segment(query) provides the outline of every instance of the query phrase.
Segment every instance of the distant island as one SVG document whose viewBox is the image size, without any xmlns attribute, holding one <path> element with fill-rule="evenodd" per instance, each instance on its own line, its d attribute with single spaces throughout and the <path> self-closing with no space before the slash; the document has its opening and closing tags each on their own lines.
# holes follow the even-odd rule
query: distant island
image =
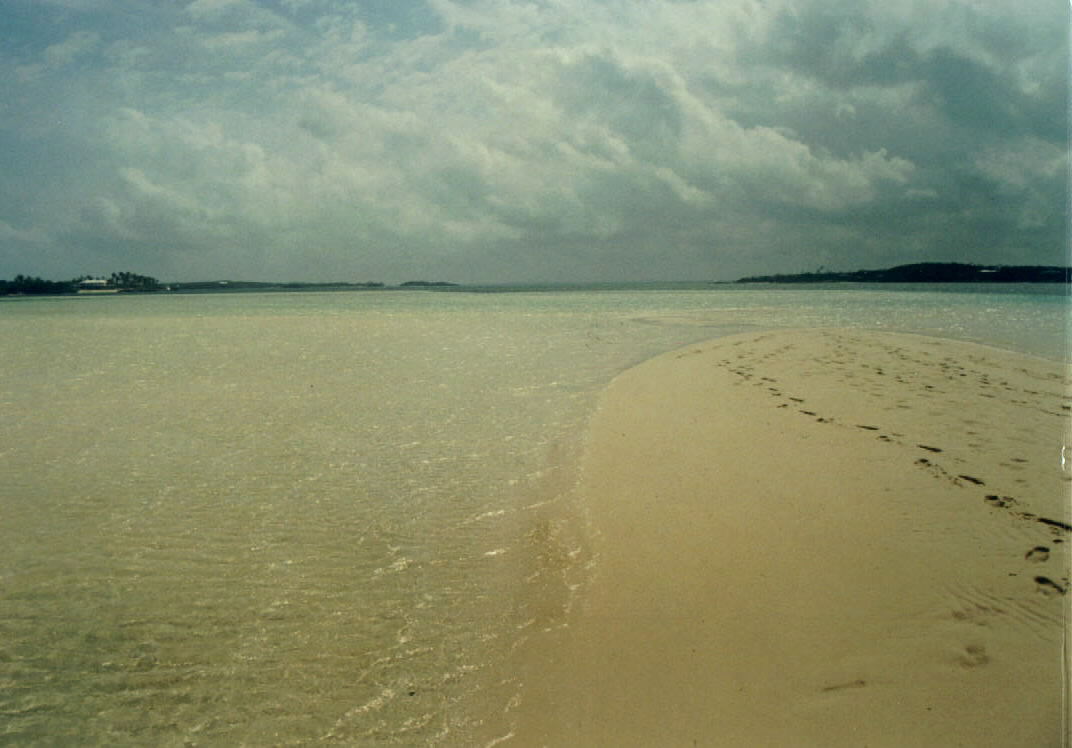
<svg viewBox="0 0 1072 748">
<path fill-rule="evenodd" d="M 213 281 L 185 282 L 168 284 L 167 290 L 174 292 L 223 292 L 246 291 L 328 291 L 409 289 L 432 288 L 455 288 L 458 284 L 442 281 L 427 281 L 419 280 L 402 282 L 397 286 L 389 286 L 381 282 L 273 282 L 217 280 Z"/>
<path fill-rule="evenodd" d="M 216 280 L 162 283 L 154 278 L 129 272 L 116 272 L 107 277 L 82 276 L 68 281 L 55 281 L 19 274 L 12 280 L 0 279 L 0 296 L 99 294 L 164 292 L 169 293 L 218 293 L 292 291 L 371 291 L 397 289 L 458 289 L 458 283 L 418 280 L 404 282 L 396 286 L 388 286 L 381 282 L 285 282 L 230 280 Z"/>
<path fill-rule="evenodd" d="M 142 293 L 159 291 L 163 288 L 157 279 L 131 272 L 113 272 L 109 277 L 81 276 L 68 281 L 55 281 L 18 274 L 13 280 L 0 280 L 0 296 L 11 295 L 45 295 L 119 293 Z"/>
<path fill-rule="evenodd" d="M 393 285 L 377 282 L 290 282 L 219 280 L 163 283 L 152 277 L 129 272 L 116 272 L 107 277 L 82 276 L 68 281 L 55 281 L 20 275 L 11 280 L 0 279 L 0 296 L 153 293 L 201 294 L 212 293 L 323 291 L 376 291 L 409 290 L 448 291 L 456 290 L 473 292 L 535 290 L 558 291 L 603 288 L 643 289 L 649 287 L 673 287 L 682 283 L 530 284 L 481 286 L 442 281 L 412 280 Z M 822 269 L 809 273 L 751 276 L 732 281 L 691 282 L 700 285 L 764 283 L 774 284 L 867 283 L 1031 283 L 1072 284 L 1072 267 L 1047 266 L 991 265 L 932 262 L 900 265 L 886 269 L 827 272 Z"/>
<path fill-rule="evenodd" d="M 172 292 L 202 293 L 213 292 L 270 291 L 322 291 L 345 290 L 377 290 L 385 288 L 385 284 L 380 282 L 286 282 L 219 280 L 178 282 L 168 283 L 164 290 Z"/>
<path fill-rule="evenodd" d="M 896 266 L 886 269 L 843 272 L 821 272 L 751 276 L 738 279 L 735 283 L 819 283 L 842 282 L 871 283 L 1072 283 L 1072 268 L 1056 266 L 1016 266 L 980 265 L 957 263 L 916 263 Z"/>
</svg>

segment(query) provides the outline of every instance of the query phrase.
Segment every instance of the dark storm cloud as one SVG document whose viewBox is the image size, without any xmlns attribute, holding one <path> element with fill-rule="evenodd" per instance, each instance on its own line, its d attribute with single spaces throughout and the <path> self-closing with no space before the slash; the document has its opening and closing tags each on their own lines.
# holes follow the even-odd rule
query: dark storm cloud
<svg viewBox="0 0 1072 748">
<path fill-rule="evenodd" d="M 0 9 L 0 58 L 7 72 L 0 93 L 0 277 L 22 272 L 59 276 L 126 268 L 165 277 L 379 278 L 444 275 L 463 280 L 731 277 L 752 272 L 870 266 L 929 259 L 1019 263 L 1065 262 L 1067 7 L 947 0 L 935 3 L 756 0 L 639 4 L 613 0 L 346 2 L 339 0 L 198 0 L 182 3 L 123 0 L 13 0 Z"/>
</svg>

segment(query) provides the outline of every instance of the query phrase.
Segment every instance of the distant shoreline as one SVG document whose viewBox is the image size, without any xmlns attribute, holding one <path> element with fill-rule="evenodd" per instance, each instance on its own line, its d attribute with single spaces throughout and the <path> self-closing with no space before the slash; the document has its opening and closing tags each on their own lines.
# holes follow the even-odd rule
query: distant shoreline
<svg viewBox="0 0 1072 748">
<path fill-rule="evenodd" d="M 223 279 L 185 282 L 157 282 L 145 287 L 104 286 L 91 289 L 80 289 L 76 280 L 68 282 L 19 277 L 14 281 L 0 280 L 0 296 L 42 296 L 96 295 L 101 293 L 164 294 L 240 293 L 253 292 L 432 291 L 482 293 L 649 290 L 700 290 L 737 287 L 758 284 L 826 287 L 851 284 L 924 285 L 943 285 L 959 287 L 1038 285 L 1069 286 L 1072 282 L 1072 267 L 1050 266 L 1008 266 L 953 263 L 916 263 L 884 269 L 841 272 L 818 271 L 806 273 L 747 276 L 736 280 L 579 282 L 467 283 L 413 280 L 390 285 L 382 282 L 346 282 L 256 281 Z"/>
<path fill-rule="evenodd" d="M 752 276 L 739 279 L 736 283 L 838 283 L 843 282 L 886 283 L 1072 283 L 1072 267 L 1048 266 L 1016 266 L 982 265 L 955 263 L 916 263 L 875 270 L 860 270 L 848 272 L 821 272 Z"/>
</svg>

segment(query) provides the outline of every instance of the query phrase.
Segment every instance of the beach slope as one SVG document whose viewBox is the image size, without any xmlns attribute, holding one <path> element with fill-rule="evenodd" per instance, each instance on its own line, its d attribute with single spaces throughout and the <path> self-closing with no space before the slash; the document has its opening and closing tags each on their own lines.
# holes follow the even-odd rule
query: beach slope
<svg viewBox="0 0 1072 748">
<path fill-rule="evenodd" d="M 1062 460 L 1062 445 L 1070 443 L 1067 373 L 1060 364 L 981 346 L 919 336 L 844 330 L 805 330 L 732 336 L 667 354 L 624 373 L 608 388 L 591 428 L 579 491 L 593 531 L 594 573 L 580 604 L 562 624 L 533 637 L 524 654 L 522 699 L 514 714 L 513 745 L 656 746 L 1060 746 L 1065 734 L 1065 629 L 1069 598 L 1069 473 Z"/>
</svg>

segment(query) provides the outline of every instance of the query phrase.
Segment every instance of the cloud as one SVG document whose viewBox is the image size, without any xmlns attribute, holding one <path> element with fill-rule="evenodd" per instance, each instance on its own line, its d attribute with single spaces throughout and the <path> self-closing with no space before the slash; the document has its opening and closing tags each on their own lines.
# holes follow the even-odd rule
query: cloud
<svg viewBox="0 0 1072 748">
<path fill-rule="evenodd" d="M 248 0 L 195 0 L 186 6 L 186 13 L 197 20 L 213 20 L 234 14 L 257 12 L 257 6 Z"/>
<path fill-rule="evenodd" d="M 28 243 L 40 243 L 48 241 L 48 237 L 46 233 L 39 229 L 26 230 L 17 228 L 5 221 L 0 221 L 0 242 L 10 242 L 14 241 Z"/>
<path fill-rule="evenodd" d="M 234 32 L 225 32 L 202 38 L 201 43 L 210 50 L 245 50 L 270 43 L 284 35 L 281 30 L 266 32 L 255 30 Z"/>
<path fill-rule="evenodd" d="M 926 259 L 1049 263 L 1063 260 L 1063 181 L 1068 159 L 1064 125 L 1067 40 L 1053 28 L 1068 19 L 1066 9 L 1019 9 L 1010 2 L 844 2 L 833 0 L 628 3 L 623 0 L 430 0 L 408 4 L 327 0 L 207 0 L 151 7 L 147 26 L 129 22 L 127 0 L 117 0 L 105 20 L 67 8 L 62 16 L 78 26 L 56 33 L 34 27 L 4 60 L 23 75 L 0 84 L 7 119 L 0 140 L 41 158 L 10 156 L 24 177 L 0 176 L 0 221 L 44 231 L 40 216 L 50 215 L 55 255 L 108 254 L 156 275 L 207 277 L 221 264 L 251 276 L 297 277 L 461 274 L 471 280 L 685 276 L 718 277 L 816 266 L 857 267 Z"/>
<path fill-rule="evenodd" d="M 48 46 L 44 51 L 44 57 L 50 67 L 60 67 L 70 64 L 80 57 L 89 54 L 99 46 L 101 37 L 98 33 L 91 31 L 79 31 L 71 34 L 62 42 Z"/>
</svg>

